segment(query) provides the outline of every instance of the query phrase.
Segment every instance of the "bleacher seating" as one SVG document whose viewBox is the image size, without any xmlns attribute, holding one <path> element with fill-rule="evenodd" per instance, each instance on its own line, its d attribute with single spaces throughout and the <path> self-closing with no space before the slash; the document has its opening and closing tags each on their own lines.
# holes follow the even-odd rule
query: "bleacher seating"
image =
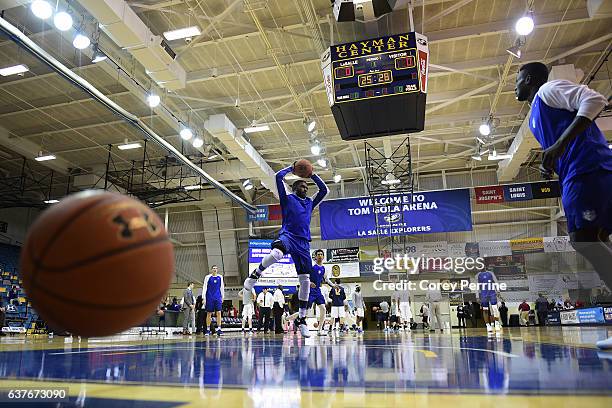
<svg viewBox="0 0 612 408">
<path fill-rule="evenodd" d="M 7 307 L 6 314 L 6 327 L 31 329 L 38 319 L 38 315 L 32 308 L 22 288 L 22 283 L 18 271 L 19 263 L 20 247 L 0 243 L 0 295 L 3 305 Z M 18 292 L 17 305 L 9 305 L 8 298 L 9 293 L 13 285 L 18 286 Z"/>
</svg>

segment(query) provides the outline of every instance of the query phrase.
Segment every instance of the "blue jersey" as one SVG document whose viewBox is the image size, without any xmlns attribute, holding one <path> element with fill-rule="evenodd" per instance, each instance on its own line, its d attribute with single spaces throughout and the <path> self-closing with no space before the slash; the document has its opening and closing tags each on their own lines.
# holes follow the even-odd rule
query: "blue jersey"
<svg viewBox="0 0 612 408">
<path fill-rule="evenodd" d="M 206 293 L 205 295 L 207 302 L 211 300 L 222 300 L 222 293 L 223 281 L 222 276 L 218 275 L 214 276 L 210 274 L 205 277 L 205 289 Z"/>
<path fill-rule="evenodd" d="M 344 290 L 341 286 L 336 288 L 332 288 L 329 295 L 331 300 L 332 300 L 332 306 L 343 306 L 346 299 L 346 295 Z"/>
<path fill-rule="evenodd" d="M 310 293 L 321 293 L 320 289 L 325 275 L 325 269 L 323 265 L 314 264 L 310 273 L 310 282 L 315 284 L 315 288 L 310 288 Z"/>
<path fill-rule="evenodd" d="M 492 272 L 488 271 L 482 271 L 477 274 L 477 279 L 479 286 L 479 290 L 481 294 L 486 293 L 495 293 L 494 287 L 493 285 L 496 281 L 495 277 Z M 481 286 L 481 284 L 489 284 L 485 287 Z"/>
<path fill-rule="evenodd" d="M 568 144 L 563 155 L 557 159 L 554 165 L 554 170 L 559 176 L 560 182 L 564 184 L 576 176 L 581 174 L 590 173 L 601 169 L 612 171 L 612 153 L 602 132 L 593 121 L 585 131 Z M 537 94 L 531 106 L 531 115 L 529 121 L 529 127 L 543 149 L 547 149 L 556 142 L 576 117 L 577 112 L 550 107 Z"/>
<path fill-rule="evenodd" d="M 314 199 L 307 197 L 303 199 L 294 194 L 287 194 L 284 181 L 285 176 L 292 171 L 292 167 L 288 167 L 276 173 L 276 180 L 282 213 L 282 227 L 279 235 L 287 234 L 310 241 L 311 237 L 310 232 L 310 224 L 312 212 L 317 205 L 323 200 L 328 191 L 326 186 L 319 176 L 313 174 L 312 178 L 319 190 Z"/>
</svg>

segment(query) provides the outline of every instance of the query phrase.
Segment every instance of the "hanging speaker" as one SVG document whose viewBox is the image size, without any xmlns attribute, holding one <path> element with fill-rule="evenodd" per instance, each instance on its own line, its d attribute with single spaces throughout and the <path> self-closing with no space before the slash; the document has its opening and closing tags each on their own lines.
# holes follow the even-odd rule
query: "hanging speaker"
<svg viewBox="0 0 612 408">
<path fill-rule="evenodd" d="M 353 1 L 349 0 L 335 0 L 333 7 L 334 16 L 337 22 L 350 22 L 355 21 L 355 7 Z"/>
</svg>

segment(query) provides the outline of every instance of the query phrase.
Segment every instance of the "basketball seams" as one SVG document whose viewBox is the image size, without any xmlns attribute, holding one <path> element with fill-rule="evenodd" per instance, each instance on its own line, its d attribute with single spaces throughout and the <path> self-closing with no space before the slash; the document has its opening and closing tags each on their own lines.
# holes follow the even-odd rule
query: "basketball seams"
<svg viewBox="0 0 612 408">
<path fill-rule="evenodd" d="M 139 242 L 104 252 L 83 260 L 77 262 L 73 264 L 59 267 L 47 267 L 43 265 L 38 265 L 37 270 L 43 270 L 49 272 L 53 272 L 56 274 L 60 274 L 79 267 L 82 267 L 95 262 L 103 258 L 110 257 L 121 254 L 121 253 L 162 242 L 170 242 L 167 236 L 163 236 Z"/>
</svg>

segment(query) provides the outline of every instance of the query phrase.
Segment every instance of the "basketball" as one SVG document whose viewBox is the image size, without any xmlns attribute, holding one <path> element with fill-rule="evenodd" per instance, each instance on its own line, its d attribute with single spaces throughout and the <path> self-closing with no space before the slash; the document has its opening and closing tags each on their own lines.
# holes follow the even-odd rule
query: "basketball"
<svg viewBox="0 0 612 408">
<path fill-rule="evenodd" d="M 174 272 L 174 257 L 173 248 L 161 219 L 146 205 L 136 200 L 120 194 L 100 191 L 86 191 L 69 196 L 42 213 L 30 228 L 21 255 L 21 269 L 24 287 L 34 307 L 50 326 L 86 337 L 112 335 L 139 324 L 147 319 L 166 294 Z"/>
<path fill-rule="evenodd" d="M 298 176 L 302 178 L 308 178 L 312 176 L 313 170 L 312 164 L 309 161 L 305 159 L 300 159 L 294 164 L 293 169 L 293 173 Z"/>
</svg>

